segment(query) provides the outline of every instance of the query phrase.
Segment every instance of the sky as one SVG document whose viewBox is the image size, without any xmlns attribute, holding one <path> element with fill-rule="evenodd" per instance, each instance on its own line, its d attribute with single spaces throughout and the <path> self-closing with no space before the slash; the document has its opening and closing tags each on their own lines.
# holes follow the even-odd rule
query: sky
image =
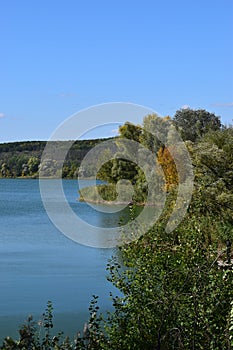
<svg viewBox="0 0 233 350">
<path fill-rule="evenodd" d="M 188 106 L 193 109 L 205 109 L 219 116 L 224 124 L 232 123 L 233 113 L 233 0 L 181 0 L 125 1 L 33 0 L 0 0 L 0 142 L 6 142 L 28 140 L 47 140 L 56 128 L 71 115 L 90 106 L 111 102 L 128 102 L 142 105 L 157 111 L 160 115 L 173 117 L 178 109 Z M 95 136 L 103 136 L 98 128 Z M 108 131 L 110 136 L 115 128 Z"/>
</svg>

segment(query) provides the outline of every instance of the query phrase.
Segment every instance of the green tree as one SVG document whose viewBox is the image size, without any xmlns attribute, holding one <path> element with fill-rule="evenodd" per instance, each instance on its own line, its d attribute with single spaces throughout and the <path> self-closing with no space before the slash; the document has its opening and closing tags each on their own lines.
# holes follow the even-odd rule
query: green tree
<svg viewBox="0 0 233 350">
<path fill-rule="evenodd" d="M 142 132 L 143 131 L 141 126 L 139 125 L 134 125 L 133 123 L 127 122 L 124 125 L 120 126 L 119 130 L 120 136 L 121 138 L 125 138 L 131 140 L 133 140 L 137 142 L 140 142 L 140 139 Z"/>
<path fill-rule="evenodd" d="M 139 168 L 136 164 L 137 158 L 137 152 L 140 140 L 142 129 L 139 125 L 135 125 L 129 122 L 127 122 L 119 128 L 120 136 L 115 141 L 118 146 L 121 150 L 121 152 L 116 152 L 115 159 L 106 162 L 101 168 L 98 174 L 98 177 L 111 183 L 115 184 L 120 180 L 125 179 L 129 180 L 134 184 L 136 183 L 136 179 L 138 175 Z M 135 141 L 130 144 L 130 151 L 128 146 L 120 141 L 124 139 Z M 102 154 L 101 162 L 103 162 L 105 156 L 107 158 L 109 154 L 109 150 L 107 148 Z M 126 159 L 129 155 L 129 151 L 135 159 L 135 162 Z"/>
<path fill-rule="evenodd" d="M 113 298 L 115 312 L 109 316 L 109 325 L 107 329 L 111 349 L 149 350 L 158 349 L 162 350 L 179 349 L 208 349 L 213 350 L 230 349 L 229 336 L 229 328 L 226 321 L 229 317 L 233 286 L 232 271 L 219 269 L 217 264 L 218 246 L 208 246 L 203 242 L 202 235 L 195 221 L 190 219 L 178 229 L 181 238 L 179 244 L 175 244 L 174 235 L 167 236 L 162 226 L 157 226 L 139 241 L 130 245 L 122 250 L 125 268 L 120 267 L 118 261 L 109 265 L 110 279 L 123 294 L 123 298 Z M 202 226 L 203 231 L 208 226 Z"/>
<path fill-rule="evenodd" d="M 38 172 L 38 170 L 40 162 L 39 158 L 32 156 L 34 157 L 30 157 L 27 163 L 28 167 L 28 168 L 30 175 L 32 175 Z"/>
<path fill-rule="evenodd" d="M 176 112 L 174 118 L 173 117 L 174 122 L 178 129 L 181 133 L 183 140 L 189 140 L 194 142 L 199 139 L 208 132 L 212 130 L 213 131 L 219 130 L 221 127 L 221 122 L 219 117 L 214 114 L 202 109 L 194 110 L 189 108 L 181 109 Z"/>
<path fill-rule="evenodd" d="M 195 188 L 191 205 L 185 219 L 174 232 L 167 234 L 164 227 L 173 203 L 173 193 L 169 195 L 162 219 L 146 234 L 137 241 L 121 249 L 124 265 L 124 269 L 120 266 L 118 260 L 114 260 L 108 267 L 110 274 L 110 280 L 123 294 L 123 298 L 113 297 L 115 312 L 110 316 L 107 331 L 112 349 L 152 349 L 168 350 L 173 349 L 193 349 L 230 350 L 232 341 L 232 309 L 231 305 L 233 285 L 233 277 L 230 246 L 224 244 L 233 239 L 232 175 L 232 128 L 224 128 L 221 130 L 209 133 L 198 143 L 187 142 L 193 161 L 195 176 Z"/>
<path fill-rule="evenodd" d="M 189 144 L 188 148 L 192 156 L 195 172 L 195 200 L 197 200 L 199 204 L 195 203 L 195 209 L 198 206 L 200 213 L 217 216 L 231 222 L 233 226 L 232 214 L 233 212 L 233 134 L 233 127 L 225 128 L 225 129 L 207 134 L 205 138 L 200 142 L 196 144 Z"/>
<path fill-rule="evenodd" d="M 160 148 L 165 146 L 166 141 L 168 140 L 168 136 L 170 131 L 171 120 L 169 116 L 167 116 L 163 118 L 160 117 L 156 114 L 150 114 L 146 116 L 145 116 L 143 120 L 143 131 L 140 138 L 142 144 L 148 149 L 156 155 Z"/>
<path fill-rule="evenodd" d="M 4 177 L 11 177 L 12 175 L 10 170 L 7 164 L 5 163 L 4 162 L 1 166 L 1 176 Z"/>
</svg>

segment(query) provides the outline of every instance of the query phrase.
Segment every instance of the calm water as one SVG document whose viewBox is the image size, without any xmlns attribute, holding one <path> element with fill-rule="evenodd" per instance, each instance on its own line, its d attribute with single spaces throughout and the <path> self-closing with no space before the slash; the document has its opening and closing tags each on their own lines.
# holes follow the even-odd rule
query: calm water
<svg viewBox="0 0 233 350">
<path fill-rule="evenodd" d="M 109 296 L 109 291 L 113 290 L 112 285 L 106 281 L 106 265 L 113 252 L 109 249 L 96 249 L 82 246 L 70 240 L 57 230 L 50 221 L 43 207 L 40 196 L 38 180 L 0 179 L 0 340 L 7 335 L 16 336 L 18 327 L 26 319 L 29 314 L 33 314 L 36 320 L 39 319 L 45 308 L 48 300 L 52 300 L 55 311 L 54 322 L 57 330 L 63 330 L 73 336 L 87 319 L 89 303 L 93 294 L 99 295 L 101 309 L 106 310 L 111 308 L 111 302 Z M 77 201 L 78 193 L 77 180 L 66 180 L 63 185 L 66 196 L 73 210 L 79 213 L 80 217 L 88 222 L 102 226 L 115 226 L 119 218 L 115 215 L 104 214 L 97 212 L 86 204 Z"/>
</svg>

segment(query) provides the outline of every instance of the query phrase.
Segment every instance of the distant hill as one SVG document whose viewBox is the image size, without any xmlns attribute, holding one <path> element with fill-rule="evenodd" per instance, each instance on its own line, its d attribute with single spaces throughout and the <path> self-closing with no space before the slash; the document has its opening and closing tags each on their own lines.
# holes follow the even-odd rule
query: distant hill
<svg viewBox="0 0 233 350">
<path fill-rule="evenodd" d="M 37 178 L 42 154 L 47 142 L 45 141 L 25 141 L 19 142 L 4 143 L 0 144 L 0 178 L 13 178 L 22 177 Z M 62 174 L 63 178 L 77 178 L 77 172 L 82 160 L 89 150 L 90 150 L 96 145 L 106 140 L 107 139 L 95 139 L 93 140 L 81 140 L 75 141 L 68 153 L 63 166 L 63 172 Z M 57 141 L 53 143 L 57 151 L 59 147 L 64 148 L 66 141 Z"/>
</svg>

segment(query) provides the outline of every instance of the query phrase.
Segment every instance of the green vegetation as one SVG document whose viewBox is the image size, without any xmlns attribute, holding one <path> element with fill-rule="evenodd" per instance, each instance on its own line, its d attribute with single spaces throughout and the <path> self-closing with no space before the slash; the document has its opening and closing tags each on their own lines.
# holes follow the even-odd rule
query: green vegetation
<svg viewBox="0 0 233 350">
<path fill-rule="evenodd" d="M 187 148 L 192 152 L 191 148 L 204 147 L 204 142 L 212 142 L 212 147 L 217 141 L 219 149 L 229 147 L 228 153 L 232 152 L 229 144 L 226 146 L 220 144 L 224 142 L 224 132 L 228 134 L 226 136 L 228 140 L 230 136 L 230 131 L 222 126 L 219 117 L 204 110 L 183 109 L 176 112 L 173 120 L 169 117 L 160 118 L 155 114 L 148 115 L 144 118 L 142 126 L 127 122 L 119 128 L 120 136 L 115 139 L 116 152 L 112 160 L 104 161 L 111 152 L 112 144 L 106 146 L 103 153 L 99 152 L 97 156 L 102 159 L 102 165 L 96 174 L 96 168 L 91 169 L 91 161 L 89 164 L 89 171 L 92 176 L 97 176 L 97 178 L 106 181 L 109 185 L 104 187 L 104 200 L 111 201 L 115 196 L 113 186 L 123 179 L 130 181 L 134 191 L 132 202 L 136 204 L 146 203 L 148 195 L 148 178 L 152 183 L 156 193 L 150 197 L 157 199 L 158 185 L 168 192 L 174 188 L 180 183 L 185 183 L 186 177 L 185 171 L 177 172 L 176 165 L 172 156 L 171 152 L 175 153 L 180 160 L 186 156 L 178 153 L 182 151 L 177 144 L 172 146 L 171 141 L 174 137 L 174 132 L 170 126 L 173 125 L 179 132 L 182 136 Z M 97 198 L 99 203 L 99 197 L 97 196 L 98 187 L 85 190 L 85 200 L 92 202 Z M 155 171 L 155 165 L 150 159 L 151 152 L 156 156 L 157 168 Z M 144 158 L 148 163 L 142 169 L 139 165 Z M 103 189 L 101 186 L 98 193 L 103 193 Z M 162 171 L 165 175 L 165 184 L 164 184 Z M 129 140 L 130 143 L 125 143 L 121 140 Z M 147 177 L 144 173 L 146 168 Z M 156 177 L 156 180 L 150 180 Z"/>
<path fill-rule="evenodd" d="M 107 204 L 111 204 L 112 201 L 115 201 L 115 204 L 127 204 L 132 202 L 137 203 L 141 205 L 144 203 L 140 201 L 144 198 L 142 198 L 137 195 L 137 188 L 132 189 L 134 192 L 131 199 L 131 193 L 129 193 L 129 188 L 127 184 L 121 183 L 121 187 L 119 191 L 118 186 L 111 184 L 100 184 L 102 185 L 84 187 L 80 192 L 80 201 L 84 201 L 96 203 Z"/>
<path fill-rule="evenodd" d="M 189 108 L 185 109 L 178 110 L 175 114 L 174 121 L 181 133 L 182 138 L 184 141 L 189 140 L 194 142 L 201 139 L 204 135 L 210 131 L 216 131 L 220 130 L 221 126 L 221 122 L 219 117 L 215 116 L 215 114 L 209 112 L 201 109 L 197 110 L 193 110 Z"/>
<path fill-rule="evenodd" d="M 232 252 L 233 230 L 233 127 L 207 126 L 204 121 L 203 132 L 194 137 L 187 134 L 186 141 L 192 160 L 195 175 L 193 196 L 186 216 L 177 228 L 171 233 L 166 232 L 166 224 L 173 209 L 176 197 L 177 175 L 172 161 L 163 144 L 154 139 L 137 126 L 125 124 L 123 132 L 130 136 L 134 130 L 141 142 L 157 152 L 160 163 L 164 170 L 169 185 L 163 188 L 167 193 L 166 203 L 162 216 L 153 228 L 136 241 L 119 248 L 120 259 L 114 256 L 107 266 L 108 278 L 121 292 L 122 297 L 111 295 L 114 311 L 106 316 L 100 315 L 95 295 L 90 306 L 90 318 L 84 329 L 73 341 L 60 335 L 51 336 L 52 320 L 52 308 L 49 302 L 42 325 L 44 337 L 39 337 L 41 329 L 30 321 L 20 329 L 20 340 L 6 338 L 0 350 L 56 349 L 141 350 L 188 350 L 192 349 L 229 350 L 233 348 L 233 256 Z M 117 177 L 114 170 L 111 174 L 106 169 L 112 169 L 107 162 L 100 171 L 102 178 L 110 182 L 110 186 L 102 185 L 98 189 L 105 198 L 116 199 L 116 180 L 122 179 L 129 167 L 129 178 L 135 189 L 145 186 L 143 175 L 134 173 L 137 165 L 122 163 Z M 157 116 L 151 115 L 144 120 L 151 128 L 157 125 Z M 133 206 L 131 211 L 132 229 L 135 212 Z M 163 128 L 165 119 L 159 122 Z M 193 111 L 189 116 L 192 122 Z M 187 110 L 182 110 L 186 117 Z"/>
<path fill-rule="evenodd" d="M 117 195 L 116 186 L 109 184 L 110 185 L 100 184 L 102 185 L 84 187 L 80 193 L 80 201 L 85 201 L 85 198 L 88 198 L 88 201 L 90 202 L 99 203 L 97 202 L 103 203 L 104 201 L 108 202 L 109 201 L 113 201 L 116 199 Z"/>
<path fill-rule="evenodd" d="M 28 178 L 37 178 L 43 151 L 46 145 L 46 141 L 28 141 L 26 142 L 16 142 L 0 144 L 0 178 L 14 178 L 19 177 Z M 78 169 L 83 158 L 94 146 L 103 141 L 103 139 L 99 139 L 95 140 L 89 140 L 75 141 L 67 155 L 63 166 L 62 175 L 63 178 L 76 178 L 78 173 Z M 56 160 L 48 159 L 44 165 L 43 172 L 45 176 L 50 177 L 52 171 L 58 167 L 58 161 L 59 157 Z M 56 150 L 56 155 L 66 147 L 66 141 L 60 141 L 52 142 L 55 152 Z M 87 177 L 89 176 L 88 169 L 83 175 Z"/>
</svg>

